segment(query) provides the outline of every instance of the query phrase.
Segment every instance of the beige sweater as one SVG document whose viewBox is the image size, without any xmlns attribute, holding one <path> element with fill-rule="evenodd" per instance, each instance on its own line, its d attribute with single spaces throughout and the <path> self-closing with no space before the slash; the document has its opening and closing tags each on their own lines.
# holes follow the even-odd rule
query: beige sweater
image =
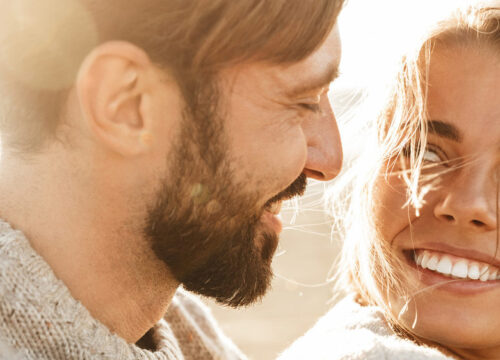
<svg viewBox="0 0 500 360">
<path fill-rule="evenodd" d="M 91 316 L 85 307 L 72 297 L 68 289 L 54 274 L 46 262 L 33 250 L 25 236 L 19 231 L 14 230 L 5 222 L 0 220 L 0 359 L 66 360 L 73 359 L 146 359 L 150 360 L 227 359 L 245 359 L 243 355 L 219 329 L 205 306 L 194 296 L 182 290 L 177 292 L 166 315 L 154 328 L 154 338 L 157 350 L 153 352 L 144 350 L 112 333 L 102 324 Z"/>
<path fill-rule="evenodd" d="M 403 339 L 395 334 L 388 325 L 381 310 L 373 306 L 361 306 L 354 301 L 354 297 L 350 296 L 343 300 L 318 321 L 316 325 L 282 354 L 277 360 L 301 360 L 305 359 L 324 360 L 454 360 L 436 349 L 425 346 L 421 346 L 407 339 Z"/>
</svg>

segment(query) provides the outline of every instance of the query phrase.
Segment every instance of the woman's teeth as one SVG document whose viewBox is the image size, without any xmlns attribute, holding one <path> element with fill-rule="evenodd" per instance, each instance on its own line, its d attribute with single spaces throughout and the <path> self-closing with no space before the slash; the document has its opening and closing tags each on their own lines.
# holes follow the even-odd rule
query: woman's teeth
<svg viewBox="0 0 500 360">
<path fill-rule="evenodd" d="M 419 267 L 433 271 L 449 277 L 455 278 L 477 280 L 483 281 L 496 280 L 500 279 L 500 272 L 498 268 L 489 264 L 449 255 L 443 253 L 426 250 L 415 250 L 414 261 Z"/>
</svg>

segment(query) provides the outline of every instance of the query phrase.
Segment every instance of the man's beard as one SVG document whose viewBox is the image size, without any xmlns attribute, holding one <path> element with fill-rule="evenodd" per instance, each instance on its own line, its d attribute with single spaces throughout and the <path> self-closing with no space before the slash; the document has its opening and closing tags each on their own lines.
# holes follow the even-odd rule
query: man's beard
<svg viewBox="0 0 500 360">
<path fill-rule="evenodd" d="M 265 228 L 259 220 L 266 209 L 257 207 L 256 201 L 259 197 L 259 188 L 252 192 L 244 191 L 249 185 L 235 183 L 227 156 L 227 144 L 221 120 L 214 117 L 198 121 L 185 116 L 180 136 L 169 159 L 169 171 L 156 195 L 155 204 L 150 208 L 144 233 L 151 241 L 154 254 L 166 264 L 175 277 L 187 290 L 213 298 L 219 303 L 235 307 L 250 304 L 261 298 L 269 287 L 272 277 L 271 263 L 279 235 Z M 306 178 L 304 173 L 286 189 L 269 200 L 266 205 L 303 194 L 306 186 Z"/>
</svg>

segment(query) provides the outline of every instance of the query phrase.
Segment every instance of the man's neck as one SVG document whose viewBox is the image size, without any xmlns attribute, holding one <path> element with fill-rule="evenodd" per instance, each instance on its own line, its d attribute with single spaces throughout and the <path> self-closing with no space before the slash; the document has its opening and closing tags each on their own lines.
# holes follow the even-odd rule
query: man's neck
<svg viewBox="0 0 500 360">
<path fill-rule="evenodd" d="M 93 168 L 83 173 L 73 172 L 67 166 L 71 159 L 52 159 L 48 156 L 32 163 L 2 159 L 0 166 L 0 216 L 25 233 L 34 249 L 40 254 L 69 289 L 75 299 L 79 300 L 95 318 L 130 343 L 136 342 L 163 316 L 179 284 L 162 262 L 155 257 L 142 233 L 140 213 L 130 209 L 130 199 L 119 194 L 127 194 L 126 189 L 114 189 L 104 176 L 101 183 L 93 177 Z"/>
</svg>

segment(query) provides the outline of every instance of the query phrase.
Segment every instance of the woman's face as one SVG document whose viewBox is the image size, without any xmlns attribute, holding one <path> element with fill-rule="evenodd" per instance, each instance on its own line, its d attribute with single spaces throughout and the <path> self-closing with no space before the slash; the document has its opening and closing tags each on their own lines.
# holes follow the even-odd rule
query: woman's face
<svg viewBox="0 0 500 360">
<path fill-rule="evenodd" d="M 404 206 L 406 200 L 406 188 L 402 179 L 395 174 L 386 181 L 382 175 L 376 185 L 376 222 L 383 240 L 390 242 L 393 254 L 404 260 L 409 277 L 415 280 L 418 290 L 401 319 L 410 329 L 414 323 L 414 333 L 421 337 L 444 345 L 462 354 L 489 355 L 500 358 L 500 251 L 498 247 L 498 213 L 500 165 L 500 55 L 490 49 L 457 47 L 438 51 L 433 55 L 430 70 L 428 104 L 429 124 L 428 145 L 425 156 L 426 164 L 433 166 L 423 171 L 423 179 L 439 174 L 433 188 L 424 198 L 425 202 L 417 218 L 414 210 Z M 404 304 L 393 298 L 394 315 L 398 315 Z"/>
</svg>

